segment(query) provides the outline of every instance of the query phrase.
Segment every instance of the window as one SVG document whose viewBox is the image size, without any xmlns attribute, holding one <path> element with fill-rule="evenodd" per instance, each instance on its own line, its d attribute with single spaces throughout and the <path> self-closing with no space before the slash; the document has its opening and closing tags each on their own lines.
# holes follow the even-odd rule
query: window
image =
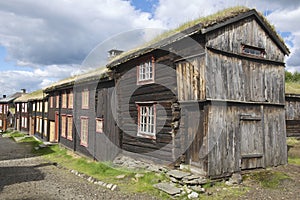
<svg viewBox="0 0 300 200">
<path fill-rule="evenodd" d="M 44 136 L 47 137 L 47 119 L 44 119 Z"/>
<path fill-rule="evenodd" d="M 27 112 L 27 103 L 22 103 L 22 112 Z"/>
<path fill-rule="evenodd" d="M 97 118 L 96 121 L 96 132 L 99 133 L 103 133 L 103 118 Z"/>
<path fill-rule="evenodd" d="M 265 58 L 266 54 L 265 49 L 261 48 L 248 45 L 244 45 L 243 43 L 242 48 L 242 53 L 245 54 L 258 57 Z"/>
<path fill-rule="evenodd" d="M 36 118 L 36 132 L 39 132 L 40 127 L 39 129 L 40 125 L 40 121 L 39 118 Z"/>
<path fill-rule="evenodd" d="M 35 106 L 35 102 L 33 102 L 32 105 L 32 111 L 36 111 L 35 108 L 36 110 Z"/>
<path fill-rule="evenodd" d="M 66 119 L 66 115 L 62 115 L 61 118 L 61 124 L 62 122 L 61 127 L 61 135 L 62 137 L 66 137 L 66 122 L 67 124 Z"/>
<path fill-rule="evenodd" d="M 3 107 L 5 105 L 0 105 L 0 113 L 2 113 Z"/>
<path fill-rule="evenodd" d="M 152 57 L 152 59 L 146 62 L 140 64 L 137 68 L 138 72 L 137 71 L 138 76 L 137 80 L 138 80 L 137 84 L 144 84 L 153 83 L 154 81 L 154 60 Z"/>
<path fill-rule="evenodd" d="M 155 130 L 156 132 L 155 122 L 156 118 L 155 113 L 155 105 L 153 104 L 142 104 L 138 105 L 138 136 L 140 136 L 155 139 Z"/>
<path fill-rule="evenodd" d="M 40 121 L 39 133 L 42 133 L 42 127 L 43 129 L 42 125 L 42 121 L 43 122 L 42 118 L 39 119 Z"/>
<path fill-rule="evenodd" d="M 89 91 L 88 90 L 84 90 L 83 92 L 82 90 L 82 109 L 89 109 Z"/>
<path fill-rule="evenodd" d="M 46 100 L 44 103 L 44 112 L 47 113 L 48 111 L 48 102 Z"/>
<path fill-rule="evenodd" d="M 67 119 L 67 139 L 72 140 L 72 136 L 73 124 L 73 117 L 72 116 L 68 116 Z"/>
<path fill-rule="evenodd" d="M 40 106 L 39 102 L 35 103 L 37 104 L 37 109 L 36 109 L 38 113 L 40 110 Z"/>
<path fill-rule="evenodd" d="M 18 102 L 16 106 L 17 106 L 17 112 L 21 111 L 20 110 L 20 106 Z"/>
<path fill-rule="evenodd" d="M 27 117 L 22 117 L 22 121 L 21 124 L 22 128 L 27 128 Z"/>
<path fill-rule="evenodd" d="M 7 105 L 3 105 L 3 111 L 5 115 L 7 112 Z"/>
<path fill-rule="evenodd" d="M 73 92 L 70 92 L 68 95 L 68 108 L 71 108 L 72 110 L 73 106 Z"/>
<path fill-rule="evenodd" d="M 53 96 L 51 96 L 50 99 L 50 108 L 53 108 Z"/>
<path fill-rule="evenodd" d="M 80 144 L 87 147 L 88 145 L 88 118 L 86 117 L 81 117 L 81 140 Z"/>
<path fill-rule="evenodd" d="M 39 103 L 39 112 L 43 112 L 43 102 L 41 101 L 37 103 Z"/>
<path fill-rule="evenodd" d="M 2 128 L 3 124 L 1 118 L 0 121 L 0 125 Z"/>
<path fill-rule="evenodd" d="M 62 108 L 67 108 L 67 95 L 68 94 L 64 93 L 62 95 Z"/>
<path fill-rule="evenodd" d="M 57 95 L 56 98 L 56 108 L 59 108 L 59 95 Z"/>
</svg>

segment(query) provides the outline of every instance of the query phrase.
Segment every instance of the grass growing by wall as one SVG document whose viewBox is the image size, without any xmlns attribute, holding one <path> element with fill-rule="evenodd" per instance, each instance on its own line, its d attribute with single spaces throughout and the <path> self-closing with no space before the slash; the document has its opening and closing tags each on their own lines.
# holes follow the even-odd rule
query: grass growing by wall
<svg viewBox="0 0 300 200">
<path fill-rule="evenodd" d="M 153 185 L 166 179 L 166 177 L 162 174 L 157 174 L 152 172 L 138 171 L 132 171 L 114 166 L 111 162 L 100 162 L 94 161 L 89 158 L 81 157 L 66 149 L 62 148 L 58 145 L 54 145 L 49 147 L 40 149 L 36 151 L 36 154 L 43 155 L 45 159 L 46 159 L 52 162 L 55 162 L 62 166 L 66 168 L 75 170 L 79 172 L 93 177 L 99 180 L 109 183 L 117 184 L 121 190 L 121 191 L 131 193 L 145 193 L 149 194 L 163 198 L 167 199 L 170 197 L 167 195 L 162 193 L 153 187 Z M 141 173 L 145 176 L 139 178 L 135 178 L 136 173 Z M 121 180 L 116 177 L 120 175 L 126 176 Z"/>
</svg>

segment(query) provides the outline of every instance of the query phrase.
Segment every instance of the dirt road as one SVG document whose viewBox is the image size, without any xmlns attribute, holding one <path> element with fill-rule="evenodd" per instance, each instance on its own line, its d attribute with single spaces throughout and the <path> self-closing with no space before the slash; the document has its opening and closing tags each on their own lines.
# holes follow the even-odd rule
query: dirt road
<svg viewBox="0 0 300 200">
<path fill-rule="evenodd" d="M 151 197 L 140 194 L 134 195 L 129 195 L 116 191 L 111 191 L 91 183 L 86 180 L 76 176 L 66 170 L 57 167 L 50 163 L 48 163 L 40 157 L 35 157 L 31 152 L 31 146 L 16 143 L 7 138 L 2 138 L 0 135 L 0 199 L 38 199 L 40 200 L 45 199 L 49 200 L 66 199 L 139 199 L 154 199 Z"/>
</svg>

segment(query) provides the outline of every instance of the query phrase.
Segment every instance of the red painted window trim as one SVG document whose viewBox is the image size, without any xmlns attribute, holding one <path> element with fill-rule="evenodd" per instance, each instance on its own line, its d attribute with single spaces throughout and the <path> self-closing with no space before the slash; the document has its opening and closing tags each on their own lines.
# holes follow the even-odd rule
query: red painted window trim
<svg viewBox="0 0 300 200">
<path fill-rule="evenodd" d="M 69 109 L 73 109 L 74 101 L 74 96 L 73 91 L 70 91 L 68 94 L 68 107 Z M 70 97 L 72 94 L 72 103 L 70 103 Z"/>
<path fill-rule="evenodd" d="M 67 115 L 63 114 L 62 116 L 61 114 L 61 136 L 64 138 L 68 137 L 67 136 Z M 65 129 L 63 134 L 63 132 L 63 118 L 65 118 Z"/>
<path fill-rule="evenodd" d="M 67 102 L 68 104 L 67 97 L 67 93 L 66 92 L 62 93 L 61 97 L 62 95 L 62 108 L 67 108 Z"/>
<path fill-rule="evenodd" d="M 59 95 L 57 95 L 56 98 L 56 103 L 55 101 L 56 105 L 56 108 L 59 108 Z"/>
<path fill-rule="evenodd" d="M 87 117 L 83 116 L 81 117 L 80 128 L 80 134 L 81 132 L 80 139 L 80 145 L 87 147 L 88 147 L 88 141 L 89 129 L 88 131 L 89 124 L 88 126 L 89 122 L 89 118 Z M 83 131 L 82 126 L 82 122 L 83 118 L 85 120 L 87 120 L 87 128 L 86 141 L 87 139 L 86 143 L 84 142 L 82 142 L 82 137 L 83 133 L 82 133 Z"/>
<path fill-rule="evenodd" d="M 82 109 L 89 109 L 89 90 L 86 89 L 82 91 L 82 98 L 81 103 L 82 107 L 81 105 Z M 84 97 L 84 94 L 87 93 L 86 96 L 87 94 L 87 105 L 82 104 L 84 103 L 84 99 L 83 101 Z"/>
<path fill-rule="evenodd" d="M 71 115 L 67 115 L 67 139 L 71 141 L 73 140 L 73 116 Z M 72 129 L 71 136 L 69 136 L 69 119 L 71 119 L 71 127 Z"/>
<path fill-rule="evenodd" d="M 137 75 L 137 85 L 141 85 L 150 84 L 155 82 L 155 60 L 153 56 L 152 57 L 144 60 L 140 62 L 140 64 L 136 67 L 137 71 L 136 69 Z M 151 62 L 152 70 L 152 78 L 150 79 L 144 80 L 140 80 L 140 65 L 150 61 Z"/>
<path fill-rule="evenodd" d="M 151 139 L 156 139 L 156 103 L 152 102 L 138 102 L 140 103 L 136 103 L 138 112 L 138 125 L 137 136 L 140 137 Z M 153 121 L 154 131 L 153 135 L 148 133 L 142 132 L 140 130 L 141 123 L 140 120 L 140 111 L 141 107 L 145 107 L 143 106 L 153 106 L 153 113 L 154 117 Z"/>
</svg>

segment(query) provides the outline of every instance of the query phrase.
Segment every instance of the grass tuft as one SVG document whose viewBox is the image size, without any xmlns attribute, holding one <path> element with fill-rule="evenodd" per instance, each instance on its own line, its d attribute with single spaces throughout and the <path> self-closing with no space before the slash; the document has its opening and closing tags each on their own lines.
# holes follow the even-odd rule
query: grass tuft
<svg viewBox="0 0 300 200">
<path fill-rule="evenodd" d="M 290 179 L 290 177 L 284 173 L 280 172 L 266 170 L 262 171 L 253 173 L 250 175 L 252 179 L 258 182 L 264 188 L 276 189 L 280 187 L 281 182 L 285 180 Z"/>
</svg>

